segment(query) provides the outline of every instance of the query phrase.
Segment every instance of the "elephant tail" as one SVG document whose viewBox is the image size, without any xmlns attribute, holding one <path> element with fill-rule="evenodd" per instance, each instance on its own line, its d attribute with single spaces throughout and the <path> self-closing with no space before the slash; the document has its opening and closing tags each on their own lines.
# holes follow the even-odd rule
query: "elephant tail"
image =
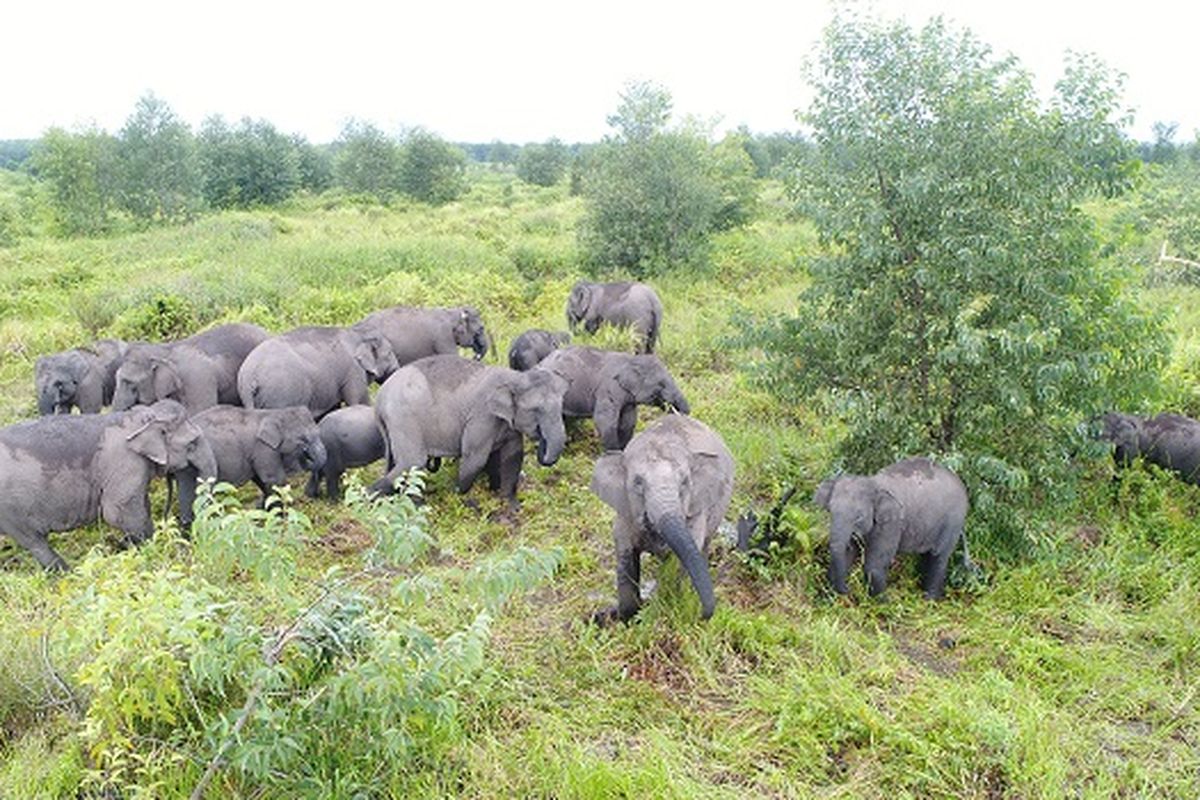
<svg viewBox="0 0 1200 800">
<path fill-rule="evenodd" d="M 656 346 L 660 331 L 661 317 L 661 309 L 656 307 L 651 309 L 651 315 L 650 324 L 646 332 L 645 345 L 645 353 L 653 353 Z"/>
</svg>

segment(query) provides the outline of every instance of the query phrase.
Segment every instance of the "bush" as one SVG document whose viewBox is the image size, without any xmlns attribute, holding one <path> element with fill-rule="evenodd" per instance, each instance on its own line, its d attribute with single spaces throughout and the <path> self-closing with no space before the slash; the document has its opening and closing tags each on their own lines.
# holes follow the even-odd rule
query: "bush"
<svg viewBox="0 0 1200 800">
<path fill-rule="evenodd" d="M 398 177 L 398 185 L 401 191 L 417 200 L 436 205 L 446 203 L 456 199 L 466 191 L 467 185 L 465 177 L 466 157 L 462 150 L 427 131 L 416 129 L 408 134 L 403 142 Z"/>
<path fill-rule="evenodd" d="M 569 152 L 564 144 L 555 137 L 542 144 L 529 144 L 522 148 L 517 160 L 516 173 L 521 180 L 536 185 L 548 187 L 558 183 L 563 176 L 570 160 Z"/>
</svg>

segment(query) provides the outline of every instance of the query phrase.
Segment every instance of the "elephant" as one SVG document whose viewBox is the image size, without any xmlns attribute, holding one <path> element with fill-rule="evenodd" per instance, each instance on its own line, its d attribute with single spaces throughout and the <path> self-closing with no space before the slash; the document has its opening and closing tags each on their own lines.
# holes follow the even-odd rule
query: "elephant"
<svg viewBox="0 0 1200 800">
<path fill-rule="evenodd" d="M 566 346 L 570 341 L 570 334 L 566 332 L 554 332 L 542 329 L 530 329 L 519 335 L 511 344 L 508 353 L 508 361 L 510 368 L 520 371 L 527 371 L 535 366 L 556 349 Z"/>
<path fill-rule="evenodd" d="M 115 375 L 129 347 L 126 342 L 114 339 L 99 340 L 92 346 L 39 357 L 35 363 L 35 385 L 39 415 L 70 414 L 73 407 L 85 414 L 94 414 L 112 403 L 115 385 Z"/>
<path fill-rule="evenodd" d="M 471 348 L 477 360 L 482 359 L 490 348 L 491 342 L 477 310 L 468 306 L 449 308 L 428 308 L 396 306 L 373 312 L 361 322 L 375 327 L 389 341 L 399 367 L 427 356 L 458 353 L 458 348 Z"/>
<path fill-rule="evenodd" d="M 637 405 L 649 404 L 669 407 L 685 415 L 690 412 L 688 402 L 660 359 L 652 354 L 637 355 L 582 346 L 573 346 L 553 351 L 535 369 L 554 372 L 569 383 L 563 402 L 563 413 L 569 417 L 591 417 L 606 450 L 619 450 L 624 448 L 632 438 L 637 421 Z"/>
<path fill-rule="evenodd" d="M 1176 473 L 1185 482 L 1200 485 L 1200 422 L 1187 417 L 1171 413 L 1162 413 L 1150 418 L 1121 413 L 1112 412 L 1101 416 L 1102 429 L 1099 436 L 1114 445 L 1114 459 L 1119 466 L 1127 466 L 1138 457 Z"/>
<path fill-rule="evenodd" d="M 324 479 L 328 497 L 335 501 L 341 498 L 341 477 L 348 468 L 367 466 L 385 457 L 385 444 L 382 433 L 377 422 L 374 407 L 367 405 L 352 405 L 332 411 L 321 419 L 318 428 L 320 437 L 325 447 L 326 457 L 323 467 L 313 469 L 305 493 L 312 498 L 320 495 L 320 483 Z"/>
<path fill-rule="evenodd" d="M 193 416 L 192 421 L 203 433 L 210 445 L 216 461 L 216 480 L 235 485 L 253 481 L 262 493 L 259 505 L 263 507 L 273 487 L 285 485 L 289 474 L 321 470 L 326 462 L 326 450 L 313 418 L 306 406 L 277 409 L 249 409 L 238 406 L 218 405 Z M 180 522 L 186 531 L 195 519 L 193 507 L 199 474 L 197 470 L 189 468 L 178 472 Z"/>
<path fill-rule="evenodd" d="M 623 451 L 607 453 L 597 460 L 591 484 L 592 491 L 615 511 L 612 534 L 615 542 L 618 602 L 616 608 L 600 612 L 593 618 L 598 622 L 630 620 L 640 609 L 640 556 L 644 551 L 662 555 L 672 551 L 679 559 L 699 597 L 703 620 L 712 616 L 716 602 L 706 557 L 707 549 L 728 508 L 733 489 L 734 461 L 720 436 L 703 423 L 686 415 L 666 414 L 636 435 Z"/>
<path fill-rule="evenodd" d="M 572 289 L 567 305 L 566 314 L 569 327 L 573 333 L 582 322 L 587 333 L 595 333 L 601 324 L 606 322 L 614 326 L 634 328 L 641 338 L 638 348 L 638 353 L 652 353 L 659 335 L 663 310 L 661 302 L 655 291 L 648 285 L 636 282 L 594 283 L 579 281 Z"/>
<path fill-rule="evenodd" d="M 870 476 L 844 475 L 826 480 L 820 484 L 814 495 L 815 504 L 831 512 L 829 578 L 835 593 L 847 594 L 847 570 L 864 550 L 864 570 L 871 596 L 880 595 L 886 588 L 887 570 L 897 553 L 922 554 L 923 593 L 927 599 L 939 599 L 943 596 L 950 557 L 963 532 L 969 505 L 967 493 L 962 481 L 950 470 L 922 456 L 899 461 Z"/>
<path fill-rule="evenodd" d="M 191 415 L 218 404 L 238 404 L 237 377 L 240 366 L 251 351 L 270 336 L 262 327 L 246 323 L 232 323 L 219 326 L 172 343 L 131 345 L 125 359 L 116 373 L 116 385 L 113 400 L 113 410 L 124 410 L 140 404 L 144 405 L 163 399 L 179 400 Z"/>
<path fill-rule="evenodd" d="M 82 527 L 100 519 L 124 532 L 123 545 L 139 544 L 151 536 L 154 529 L 148 498 L 148 486 L 152 476 L 194 469 L 203 477 L 216 476 L 216 459 L 200 428 L 189 420 L 182 404 L 166 399 L 149 406 L 105 414 L 48 416 L 0 429 L 0 530 L 29 551 L 46 570 L 67 570 L 67 562 L 51 547 L 47 534 Z"/>
<path fill-rule="evenodd" d="M 429 356 L 399 369 L 381 388 L 376 399 L 376 414 L 386 445 L 387 473 L 369 488 L 376 494 L 391 493 L 405 469 L 425 465 L 430 458 L 459 457 L 457 491 L 466 493 L 481 472 L 487 471 L 489 487 L 514 504 L 524 453 L 524 435 L 536 438 L 538 462 L 549 467 L 558 460 L 566 443 L 561 399 L 567 388 L 565 380 L 547 371 L 518 372 L 504 367 L 489 366 L 454 355 Z"/>
<path fill-rule="evenodd" d="M 267 340 L 250 352 L 236 378 L 242 406 L 249 408 L 283 408 L 300 405 L 308 407 L 316 420 L 343 403 L 348 406 L 367 404 L 369 400 L 368 388 L 371 382 L 382 383 L 397 369 L 397 360 L 390 344 L 373 324 L 362 322 L 350 327 L 317 326 L 301 327 Z"/>
</svg>

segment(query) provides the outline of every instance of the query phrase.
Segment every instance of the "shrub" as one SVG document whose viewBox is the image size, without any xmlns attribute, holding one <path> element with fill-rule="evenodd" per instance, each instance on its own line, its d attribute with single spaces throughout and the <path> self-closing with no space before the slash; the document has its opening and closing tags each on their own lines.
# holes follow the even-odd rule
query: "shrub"
<svg viewBox="0 0 1200 800">
<path fill-rule="evenodd" d="M 422 129 L 414 129 L 403 140 L 398 176 L 398 187 L 407 195 L 423 202 L 438 205 L 455 200 L 466 191 L 467 185 L 465 177 L 466 157 L 461 149 Z"/>
</svg>

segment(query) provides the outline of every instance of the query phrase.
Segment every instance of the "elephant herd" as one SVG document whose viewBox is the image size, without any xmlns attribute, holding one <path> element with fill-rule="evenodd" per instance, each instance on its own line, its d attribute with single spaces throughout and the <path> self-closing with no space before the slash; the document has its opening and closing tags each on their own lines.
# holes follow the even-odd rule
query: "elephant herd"
<svg viewBox="0 0 1200 800">
<path fill-rule="evenodd" d="M 232 322 L 168 344 L 109 340 L 36 359 L 35 388 L 40 418 L 0 429 L 0 528 L 48 569 L 67 568 L 47 536 L 102 520 L 123 532 L 123 544 L 138 544 L 154 532 L 147 489 L 153 476 L 167 476 L 179 485 L 179 518 L 185 532 L 192 521 L 197 482 L 208 478 L 237 485 L 253 482 L 265 498 L 293 474 L 308 474 L 306 494 L 339 499 L 344 471 L 384 461 L 383 474 L 369 486 L 373 494 L 393 493 L 406 470 L 458 458 L 457 490 L 464 492 L 484 473 L 490 488 L 515 505 L 528 436 L 541 466 L 553 466 L 566 446 L 565 417 L 591 418 L 605 451 L 595 464 L 591 489 L 614 513 L 618 605 L 595 618 L 629 620 L 640 608 L 640 554 L 676 554 L 699 596 L 703 618 L 711 616 L 716 601 L 705 555 L 733 495 L 734 460 L 718 433 L 689 416 L 690 405 L 663 361 L 653 353 L 662 322 L 662 303 L 645 283 L 579 283 L 573 288 L 565 307 L 569 327 L 594 333 L 602 323 L 632 328 L 638 336 L 637 354 L 572 345 L 566 332 L 527 330 L 511 342 L 507 368 L 482 363 L 493 343 L 475 308 L 384 308 L 349 326 L 305 326 L 274 335 L 255 325 Z M 813 501 L 831 513 L 829 578 L 834 591 L 846 593 L 848 571 L 861 556 L 870 594 L 885 590 L 887 569 L 898 553 L 920 554 L 925 596 L 942 597 L 950 556 L 961 537 L 969 504 L 963 483 L 951 471 L 924 458 L 909 458 L 870 476 L 841 475 L 820 484 Z M 1151 419 L 1113 413 L 1103 417 L 1103 437 L 1114 444 L 1118 463 L 1142 456 L 1194 479 L 1200 471 L 1200 423 L 1167 414 Z M 673 410 L 634 435 L 640 405 L 653 405 Z M 380 383 L 373 406 L 368 388 Z"/>
</svg>

